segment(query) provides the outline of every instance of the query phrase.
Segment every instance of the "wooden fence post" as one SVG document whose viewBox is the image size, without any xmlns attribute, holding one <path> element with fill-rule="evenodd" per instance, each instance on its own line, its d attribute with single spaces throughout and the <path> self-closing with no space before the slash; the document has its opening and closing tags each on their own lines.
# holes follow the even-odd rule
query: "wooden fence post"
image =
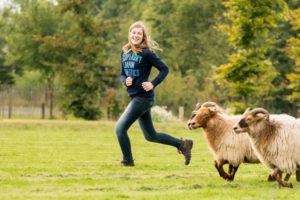
<svg viewBox="0 0 300 200">
<path fill-rule="evenodd" d="M 8 118 L 11 119 L 12 118 L 12 114 L 13 100 L 13 90 L 11 86 L 10 86 L 8 90 L 9 94 L 9 103 L 8 114 Z"/>
<path fill-rule="evenodd" d="M 184 107 L 182 106 L 179 107 L 179 113 L 178 111 L 179 115 L 179 119 L 180 121 L 184 121 Z"/>
<path fill-rule="evenodd" d="M 41 116 L 42 114 L 41 118 L 44 119 L 45 119 L 45 103 L 42 103 L 41 108 Z"/>
</svg>

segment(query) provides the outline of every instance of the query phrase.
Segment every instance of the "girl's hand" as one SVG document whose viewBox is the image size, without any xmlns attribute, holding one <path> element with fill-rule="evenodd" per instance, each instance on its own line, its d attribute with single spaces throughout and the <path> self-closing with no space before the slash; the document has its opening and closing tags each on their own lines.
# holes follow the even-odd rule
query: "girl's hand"
<svg viewBox="0 0 300 200">
<path fill-rule="evenodd" d="M 131 77 L 127 77 L 125 81 L 126 86 L 131 86 L 133 81 L 133 78 Z"/>
<path fill-rule="evenodd" d="M 148 91 L 152 90 L 154 86 L 153 85 L 151 82 L 143 82 L 142 85 L 143 89 L 148 92 Z"/>
</svg>

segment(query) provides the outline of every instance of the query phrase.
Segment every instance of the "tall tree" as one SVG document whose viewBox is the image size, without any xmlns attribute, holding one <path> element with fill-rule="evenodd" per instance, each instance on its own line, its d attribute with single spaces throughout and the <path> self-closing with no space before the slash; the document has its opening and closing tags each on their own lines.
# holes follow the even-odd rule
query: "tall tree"
<svg viewBox="0 0 300 200">
<path fill-rule="evenodd" d="M 269 109 L 275 112 L 280 113 L 285 112 L 296 116 L 297 112 L 296 106 L 288 97 L 291 93 L 291 88 L 288 87 L 289 81 L 287 77 L 289 73 L 293 70 L 294 64 L 293 60 L 288 56 L 285 50 L 284 50 L 287 44 L 287 40 L 292 37 L 296 37 L 298 31 L 293 28 L 289 20 L 280 20 L 276 28 L 272 29 L 270 34 L 276 39 L 276 42 L 273 49 L 269 51 L 268 56 L 272 62 L 278 73 L 277 77 L 274 79 L 273 83 L 275 90 L 269 95 L 275 97 L 271 101 L 267 102 Z M 285 0 L 290 10 L 292 10 L 300 7 L 300 0 Z"/>
<path fill-rule="evenodd" d="M 5 46 L 3 46 L 3 40 L 2 42 L 0 38 L 0 90 L 5 86 L 13 85 L 14 83 L 14 79 L 13 77 L 14 71 L 12 66 L 9 66 L 5 64 L 5 52 L 2 51 L 5 49 Z"/>
<path fill-rule="evenodd" d="M 0 30 L 1 28 L 0 37 L 0 90 L 5 86 L 10 86 L 14 84 L 14 77 L 13 77 L 15 72 L 21 72 L 20 68 L 17 68 L 17 66 L 12 65 L 8 65 L 6 57 L 9 49 L 8 48 L 8 41 L 7 43 L 8 36 L 11 32 L 8 25 L 12 21 L 8 19 L 11 17 L 11 12 L 10 8 L 6 8 L 0 11 Z"/>
<path fill-rule="evenodd" d="M 267 107 L 266 106 L 265 102 L 272 98 L 270 94 L 274 89 L 272 82 L 278 74 L 272 63 L 267 57 L 268 52 L 272 49 L 275 42 L 270 33 L 270 30 L 277 26 L 278 20 L 282 20 L 286 16 L 287 8 L 285 1 L 281 0 L 267 0 L 263 1 L 249 0 L 229 0 L 224 3 L 228 10 L 226 16 L 230 23 L 221 27 L 228 35 L 229 42 L 236 51 L 230 56 L 228 64 L 221 65 L 217 70 L 217 77 L 219 84 L 225 86 L 225 89 L 229 98 L 229 104 L 236 108 L 236 112 L 244 111 L 245 107 L 258 105 Z"/>
<path fill-rule="evenodd" d="M 47 81 L 47 88 L 45 88 L 45 102 L 49 101 L 50 111 L 50 118 L 53 118 L 53 84 L 55 76 L 55 69 L 53 69 L 52 64 L 55 60 L 52 53 L 45 49 L 40 38 L 46 37 L 55 33 L 58 28 L 59 20 L 54 4 L 49 1 L 37 0 L 26 0 L 22 1 L 16 0 L 14 2 L 17 7 L 12 13 L 7 24 L 11 31 L 7 36 L 8 50 L 7 60 L 9 64 L 21 66 L 27 70 L 39 70 Z"/>
<path fill-rule="evenodd" d="M 223 8 L 220 0 L 214 1 L 203 0 L 199 1 L 172 1 L 160 0 L 159 3 L 156 1 L 149 1 L 149 7 L 144 13 L 143 18 L 151 24 L 153 35 L 165 51 L 160 54 L 166 59 L 166 61 L 172 68 L 179 72 L 184 76 L 189 74 L 191 72 L 198 77 L 201 87 L 201 85 L 212 64 L 220 64 L 225 57 L 221 50 L 226 49 L 224 33 L 219 33 L 215 28 L 216 22 L 220 20 L 223 10 Z"/>
<path fill-rule="evenodd" d="M 55 49 L 62 54 L 65 58 L 58 69 L 62 88 L 60 93 L 61 95 L 60 101 L 62 108 L 65 113 L 72 113 L 77 117 L 93 120 L 97 119 L 101 117 L 101 98 L 107 84 L 111 82 L 113 78 L 114 70 L 109 66 L 104 66 L 104 57 L 103 53 L 106 48 L 105 42 L 101 36 L 104 30 L 108 28 L 103 20 L 96 17 L 96 15 L 99 11 L 98 1 L 76 0 L 72 1 L 64 0 L 60 0 L 58 6 L 59 9 L 63 16 L 64 23 L 60 32 L 56 33 L 56 35 L 45 40 L 48 46 Z"/>
<path fill-rule="evenodd" d="M 298 109 L 298 113 L 299 113 L 300 103 L 299 104 L 300 96 L 300 46 L 300 9 L 296 9 L 292 11 L 291 23 L 293 27 L 298 33 L 295 37 L 291 37 L 288 41 L 287 47 L 286 50 L 290 58 L 294 60 L 293 72 L 291 72 L 288 76 L 290 83 L 289 87 L 292 89 L 292 93 L 289 97 L 290 100 L 296 105 Z"/>
</svg>

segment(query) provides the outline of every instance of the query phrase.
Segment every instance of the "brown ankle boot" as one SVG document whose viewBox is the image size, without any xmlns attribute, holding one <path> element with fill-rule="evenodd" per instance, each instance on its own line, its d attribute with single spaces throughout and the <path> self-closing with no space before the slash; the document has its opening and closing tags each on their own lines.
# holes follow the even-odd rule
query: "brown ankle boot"
<svg viewBox="0 0 300 200">
<path fill-rule="evenodd" d="M 121 161 L 120 162 L 121 166 L 129 167 L 133 167 L 135 165 L 133 160 L 123 160 Z"/>
<path fill-rule="evenodd" d="M 191 150 L 193 146 L 193 141 L 188 139 L 186 140 L 182 140 L 181 146 L 178 148 L 178 152 L 182 154 L 183 154 L 183 155 L 185 158 L 185 165 L 189 165 L 191 158 Z"/>
</svg>

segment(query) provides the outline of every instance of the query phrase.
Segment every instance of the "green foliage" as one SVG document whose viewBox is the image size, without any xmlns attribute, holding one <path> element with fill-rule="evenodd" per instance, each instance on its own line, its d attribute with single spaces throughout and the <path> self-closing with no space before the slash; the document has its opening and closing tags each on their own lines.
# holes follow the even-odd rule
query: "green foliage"
<svg viewBox="0 0 300 200">
<path fill-rule="evenodd" d="M 30 93 L 26 93 L 26 91 L 30 91 L 37 90 L 43 91 L 43 90 L 46 86 L 47 85 L 46 80 L 44 80 L 42 75 L 41 72 L 37 71 L 26 71 L 21 75 L 23 76 L 17 76 L 15 77 L 16 83 L 16 89 L 17 89 L 22 93 L 21 91 L 23 91 L 24 95 L 30 95 Z"/>
<path fill-rule="evenodd" d="M 290 82 L 290 86 L 289 84 L 290 89 L 292 89 L 292 93 L 289 97 L 290 100 L 297 105 L 298 109 L 300 108 L 300 102 L 299 104 L 300 96 L 300 19 L 299 21 L 300 15 L 300 9 L 297 9 L 292 12 L 291 23 L 292 24 L 294 29 L 298 31 L 298 35 L 289 39 L 288 42 L 287 52 L 291 59 L 293 59 L 295 63 L 294 69 L 292 73 L 288 74 L 288 78 Z"/>
<path fill-rule="evenodd" d="M 6 38 L 9 47 L 7 59 L 9 64 L 20 65 L 33 69 L 40 70 L 46 76 L 52 76 L 54 72 L 50 64 L 53 60 L 52 53 L 45 49 L 42 43 L 39 38 L 45 37 L 51 35 L 55 33 L 58 27 L 59 19 L 56 12 L 55 13 L 54 5 L 48 2 L 35 0 L 33 1 L 24 1 L 21 5 L 21 12 L 13 12 L 8 21 L 6 25 L 10 28 L 10 31 Z"/>
<path fill-rule="evenodd" d="M 104 106 L 106 109 L 106 115 L 107 119 L 111 119 L 116 120 L 119 116 L 122 111 L 123 111 L 121 107 L 121 103 L 118 101 L 117 92 L 114 88 L 107 88 L 107 89 L 104 96 L 103 100 Z"/>
<path fill-rule="evenodd" d="M 54 4 L 50 1 L 34 0 L 29 0 L 21 1 L 15 0 L 16 8 L 12 8 L 10 14 L 5 21 L 6 28 L 8 29 L 6 37 L 6 40 L 8 48 L 6 58 L 6 62 L 10 65 L 16 66 L 22 69 L 22 71 L 29 70 L 35 70 L 40 71 L 46 81 L 47 79 L 47 88 L 44 89 L 49 91 L 49 99 L 45 97 L 43 101 L 48 104 L 49 100 L 50 110 L 50 118 L 53 118 L 52 114 L 53 106 L 53 93 L 54 89 L 53 87 L 56 74 L 56 69 L 52 67 L 56 61 L 56 53 L 53 53 L 51 50 L 44 46 L 42 39 L 53 35 L 57 30 L 60 22 L 58 13 L 56 12 Z"/>
<path fill-rule="evenodd" d="M 280 20 L 286 16 L 287 6 L 285 2 L 281 0 L 272 0 L 258 1 L 252 0 L 248 1 L 244 0 L 240 1 L 234 0 L 229 0 L 224 3 L 225 7 L 229 9 L 225 16 L 232 21 L 231 26 L 225 25 L 225 29 L 229 36 L 230 44 L 237 48 L 258 48 L 262 50 L 266 50 L 270 48 L 273 43 L 274 39 L 269 37 L 270 28 L 273 28 L 277 26 L 278 20 Z M 264 45 L 264 49 L 262 48 Z"/>
<path fill-rule="evenodd" d="M 4 64 L 4 60 L 3 59 L 2 60 L 0 55 L 0 57 L 0 91 L 1 89 L 1 88 L 6 86 L 13 85 L 14 83 L 13 72 L 13 68 L 9 66 L 7 66 Z"/>
<path fill-rule="evenodd" d="M 1 91 L 2 87 L 10 86 L 14 84 L 14 77 L 13 77 L 16 72 L 19 71 L 16 66 L 11 65 L 6 62 L 6 57 L 8 49 L 8 45 L 6 39 L 9 32 L 7 25 L 7 21 L 6 18 L 10 16 L 9 10 L 5 9 L 1 11 L 0 12 L 0 30 L 1 28 L 0 37 L 0 89 Z"/>
<path fill-rule="evenodd" d="M 232 0 L 224 2 L 228 10 L 225 16 L 230 20 L 231 24 L 219 27 L 228 34 L 229 42 L 236 51 L 229 58 L 230 63 L 221 65 L 217 70 L 217 79 L 220 85 L 227 87 L 230 92 L 230 96 L 236 101 L 242 101 L 244 108 L 254 104 L 259 104 L 263 107 L 261 99 L 268 100 L 270 99 L 266 99 L 274 89 L 272 82 L 278 74 L 272 63 L 267 57 L 267 52 L 271 50 L 275 41 L 270 34 L 270 29 L 277 27 L 277 22 L 286 16 L 287 6 L 284 1 L 279 0 L 275 1 L 268 0 L 266 1 L 242 1 Z"/>
<path fill-rule="evenodd" d="M 53 43 L 48 42 L 48 45 L 58 49 L 65 55 L 64 63 L 63 67 L 58 69 L 60 73 L 60 80 L 62 84 L 61 95 L 60 101 L 62 108 L 65 113 L 72 113 L 77 117 L 93 120 L 101 118 L 101 92 L 105 89 L 106 85 L 111 82 L 114 72 L 110 67 L 102 65 L 103 56 L 102 53 L 105 46 L 103 39 L 98 35 L 101 35 L 103 30 L 101 21 L 93 15 L 93 2 L 85 1 L 76 1 L 72 2 L 66 1 L 60 1 L 60 9 L 63 14 L 65 25 L 62 32 L 57 33 Z M 60 45 L 59 41 L 64 41 L 64 46 Z"/>
<path fill-rule="evenodd" d="M 170 73 L 164 83 L 162 83 L 159 87 L 154 90 L 156 90 L 156 94 L 157 104 L 160 105 L 167 106 L 168 111 L 169 110 L 176 111 L 173 113 L 178 113 L 178 107 L 180 106 L 184 106 L 185 108 L 186 113 L 190 113 L 190 112 L 194 107 L 197 102 L 200 95 L 197 85 L 197 81 L 195 77 L 191 74 L 188 75 L 183 77 L 181 74 L 177 73 Z"/>
<path fill-rule="evenodd" d="M 277 25 L 275 28 L 270 29 L 270 37 L 276 40 L 272 49 L 269 50 L 267 54 L 268 59 L 272 62 L 274 67 L 275 67 L 278 74 L 272 83 L 274 86 L 274 90 L 268 95 L 274 97 L 274 99 L 270 99 L 264 104 L 267 104 L 268 108 L 274 112 L 278 113 L 282 112 L 291 114 L 295 116 L 297 115 L 297 110 L 296 105 L 288 97 L 291 93 L 291 89 L 289 86 L 290 82 L 287 77 L 290 72 L 293 71 L 294 63 L 292 59 L 287 55 L 286 49 L 287 41 L 288 39 L 297 35 L 297 31 L 293 29 L 291 25 L 288 20 L 284 19 L 285 20 L 278 20 Z M 300 0 L 287 0 L 286 2 L 290 10 L 297 8 L 300 4 Z"/>
<path fill-rule="evenodd" d="M 47 88 L 47 82 L 44 78 L 44 77 L 40 71 L 32 70 L 30 71 L 24 71 L 21 76 L 14 76 L 15 84 L 13 88 L 13 98 L 14 106 L 12 107 L 19 107 L 17 106 L 24 107 L 34 107 L 34 106 L 40 109 L 42 103 L 45 97 L 45 88 Z"/>
<path fill-rule="evenodd" d="M 202 88 L 206 78 L 211 70 L 211 65 L 221 64 L 225 59 L 225 55 L 228 48 L 223 34 L 215 29 L 216 24 L 223 19 L 219 16 L 222 16 L 223 8 L 220 0 L 214 1 L 205 0 L 197 1 L 171 1 L 162 0 L 158 1 L 149 1 L 149 7 L 143 14 L 143 19 L 149 23 L 155 40 L 161 45 L 164 51 L 160 54 L 167 64 L 169 64 L 170 68 L 184 76 L 192 72 L 197 79 L 198 87 Z"/>
<path fill-rule="evenodd" d="M 298 100 L 299 76 L 297 60 L 299 56 L 297 46 L 298 46 L 299 20 L 297 16 L 292 19 L 293 30 L 287 20 L 288 9 L 295 9 L 299 7 L 299 0 L 266 0 L 262 1 L 252 0 L 230 0 L 226 1 L 194 0 L 185 1 L 151 0 L 146 1 L 124 0 L 59 0 L 55 1 L 41 0 L 13 0 L 15 6 L 1 10 L 0 27 L 0 84 L 14 84 L 14 75 L 29 70 L 39 70 L 47 82 L 47 87 L 54 91 L 54 80 L 59 80 L 57 99 L 63 112 L 88 119 L 98 119 L 101 115 L 116 119 L 128 101 L 125 92 L 118 79 L 120 49 L 127 41 L 127 33 L 129 25 L 136 20 L 144 20 L 151 34 L 164 51 L 156 53 L 169 65 L 170 73 L 166 80 L 157 89 L 157 104 L 167 106 L 176 114 L 178 106 L 184 106 L 187 114 L 197 101 L 214 100 L 238 111 L 248 106 L 261 106 L 277 112 L 294 112 Z M 111 97 L 107 91 L 112 88 L 118 92 Z M 172 89 L 176 83 L 176 90 Z M 109 104 L 106 99 L 110 98 Z"/>
<path fill-rule="evenodd" d="M 14 83 L 13 76 L 13 68 L 11 66 L 7 66 L 5 63 L 5 45 L 6 45 L 2 37 L 4 36 L 2 35 L 0 35 L 0 91 L 2 86 L 12 85 Z"/>
<path fill-rule="evenodd" d="M 257 55 L 257 52 L 251 52 L 242 50 L 237 53 L 232 55 L 230 58 L 230 63 L 223 65 L 219 68 L 216 69 L 218 73 L 217 77 L 220 83 L 228 85 L 232 90 L 230 95 L 235 96 L 233 95 L 238 94 L 245 98 L 252 97 L 254 93 L 257 97 L 265 94 L 271 86 L 270 84 L 276 75 L 276 71 L 273 67 L 271 62 L 267 60 L 260 59 L 261 56 Z M 259 88 L 264 88 L 261 90 L 257 89 Z"/>
</svg>

